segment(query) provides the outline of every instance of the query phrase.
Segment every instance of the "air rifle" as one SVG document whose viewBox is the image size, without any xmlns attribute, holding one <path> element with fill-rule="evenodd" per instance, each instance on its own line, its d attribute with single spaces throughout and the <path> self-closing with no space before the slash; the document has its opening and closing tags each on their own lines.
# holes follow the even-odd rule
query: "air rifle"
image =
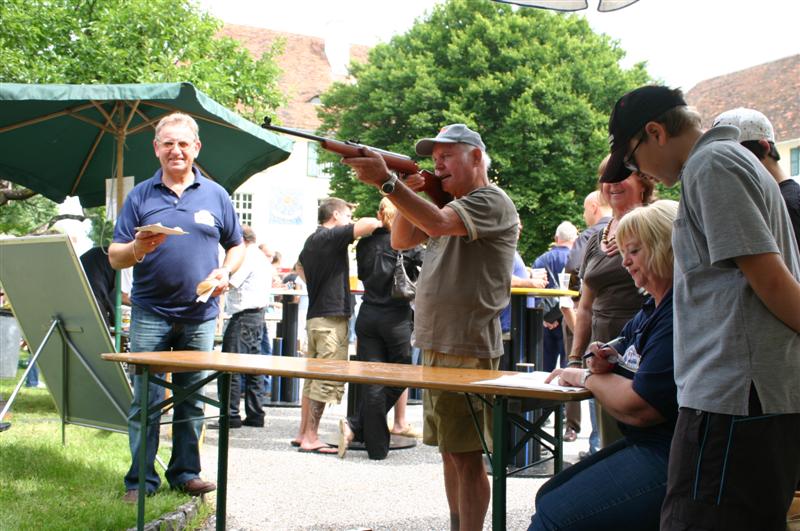
<svg viewBox="0 0 800 531">
<path fill-rule="evenodd" d="M 272 125 L 270 117 L 265 117 L 262 128 L 318 142 L 323 149 L 340 155 L 345 158 L 365 156 L 364 149 L 366 148 L 379 154 L 384 160 L 388 168 L 404 176 L 418 174 L 424 178 L 424 184 L 422 189 L 437 206 L 442 207 L 453 200 L 452 196 L 441 189 L 441 181 L 431 172 L 420 169 L 416 162 L 408 156 L 375 148 L 351 141 L 341 141 L 311 134 L 299 130 Z"/>
</svg>

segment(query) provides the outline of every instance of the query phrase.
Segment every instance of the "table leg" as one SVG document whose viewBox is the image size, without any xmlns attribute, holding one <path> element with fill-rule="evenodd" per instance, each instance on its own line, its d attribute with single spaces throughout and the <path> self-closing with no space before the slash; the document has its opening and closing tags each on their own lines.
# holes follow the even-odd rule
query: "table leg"
<svg viewBox="0 0 800 531">
<path fill-rule="evenodd" d="M 145 522 L 146 475 L 147 468 L 146 459 L 146 447 L 149 411 L 148 410 L 148 396 L 150 370 L 145 366 L 141 371 L 141 377 L 139 378 L 140 388 L 140 438 L 138 456 L 139 463 L 138 472 L 138 498 L 137 521 L 137 530 L 144 531 Z"/>
<path fill-rule="evenodd" d="M 217 531 L 225 531 L 227 483 L 228 455 L 230 408 L 230 390 L 232 374 L 227 372 L 221 372 L 218 374 L 220 394 L 219 440 L 218 445 L 217 499 L 216 524 Z"/>
<path fill-rule="evenodd" d="M 492 464 L 492 530 L 497 531 L 504 531 L 506 527 L 506 484 L 508 457 L 508 452 L 506 436 L 508 398 L 501 396 L 495 396 L 493 411 L 493 441 Z"/>
</svg>

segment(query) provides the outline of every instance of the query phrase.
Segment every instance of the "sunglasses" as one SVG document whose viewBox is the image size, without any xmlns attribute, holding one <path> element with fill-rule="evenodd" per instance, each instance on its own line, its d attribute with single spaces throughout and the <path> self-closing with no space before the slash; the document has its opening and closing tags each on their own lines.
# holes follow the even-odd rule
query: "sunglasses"
<svg viewBox="0 0 800 531">
<path fill-rule="evenodd" d="M 632 172 L 641 173 L 641 171 L 634 157 L 636 151 L 641 144 L 644 139 L 644 135 L 642 135 L 637 143 L 631 152 L 624 158 L 623 163 L 624 167 Z"/>
</svg>

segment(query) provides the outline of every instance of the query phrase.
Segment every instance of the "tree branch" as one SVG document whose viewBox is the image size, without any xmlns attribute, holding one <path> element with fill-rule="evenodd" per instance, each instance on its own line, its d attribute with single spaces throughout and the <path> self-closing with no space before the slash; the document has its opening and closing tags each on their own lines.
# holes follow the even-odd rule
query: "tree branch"
<svg viewBox="0 0 800 531">
<path fill-rule="evenodd" d="M 35 192 L 26 188 L 18 188 L 16 189 L 8 187 L 10 188 L 0 188 L 0 206 L 4 205 L 12 200 L 19 201 L 24 201 L 38 194 Z"/>
<path fill-rule="evenodd" d="M 33 235 L 40 235 L 45 233 L 50 230 L 53 225 L 59 221 L 67 219 L 73 220 L 82 221 L 89 219 L 88 217 L 83 215 L 67 214 L 61 214 L 51 218 L 49 221 L 41 225 L 33 230 L 28 234 Z"/>
</svg>

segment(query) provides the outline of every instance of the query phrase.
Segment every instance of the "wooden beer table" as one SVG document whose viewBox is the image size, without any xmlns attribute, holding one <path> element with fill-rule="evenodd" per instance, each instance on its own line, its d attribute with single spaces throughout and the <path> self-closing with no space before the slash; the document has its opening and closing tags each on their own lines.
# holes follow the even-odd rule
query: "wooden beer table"
<svg viewBox="0 0 800 531">
<path fill-rule="evenodd" d="M 514 372 L 458 369 L 399 364 L 270 356 L 257 356 L 217 352 L 173 351 L 167 352 L 114 353 L 102 354 L 104 360 L 131 363 L 142 376 L 140 392 L 141 408 L 141 431 L 146 432 L 149 416 L 195 393 L 203 401 L 220 409 L 219 427 L 217 511 L 216 526 L 218 530 L 225 530 L 229 420 L 229 392 L 232 373 L 258 374 L 392 386 L 438 389 L 476 395 L 490 395 L 493 414 L 493 446 L 495 451 L 491 453 L 492 483 L 492 526 L 494 530 L 504 530 L 506 526 L 506 470 L 508 462 L 506 425 L 509 421 L 508 402 L 510 397 L 537 399 L 547 404 L 586 399 L 592 397 L 589 391 L 577 391 L 545 390 L 477 383 L 482 381 L 520 373 Z M 212 371 L 192 388 L 181 389 L 153 375 L 160 372 Z M 164 386 L 173 390 L 173 396 L 160 403 L 148 408 L 148 382 Z M 140 530 L 144 529 L 145 474 L 140 472 L 139 476 L 137 525 Z M 222 399 L 216 401 L 201 394 L 202 387 L 218 377 Z M 561 452 L 560 437 L 554 437 L 540 429 L 531 437 L 556 443 L 556 454 Z M 140 471 L 145 471 L 145 444 L 141 444 L 139 453 Z M 484 450 L 489 453 L 484 442 Z"/>
</svg>

